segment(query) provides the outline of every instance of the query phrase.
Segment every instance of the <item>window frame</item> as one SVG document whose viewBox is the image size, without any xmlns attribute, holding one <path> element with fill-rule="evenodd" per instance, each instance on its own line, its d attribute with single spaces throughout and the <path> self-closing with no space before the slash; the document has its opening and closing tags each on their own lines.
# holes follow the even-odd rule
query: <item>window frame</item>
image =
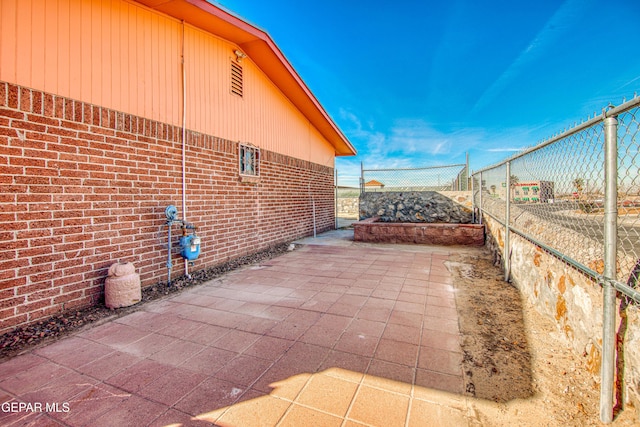
<svg viewBox="0 0 640 427">
<path fill-rule="evenodd" d="M 241 178 L 255 179 L 259 179 L 260 175 L 260 148 L 251 144 L 243 143 L 239 143 L 238 154 L 238 171 Z"/>
</svg>

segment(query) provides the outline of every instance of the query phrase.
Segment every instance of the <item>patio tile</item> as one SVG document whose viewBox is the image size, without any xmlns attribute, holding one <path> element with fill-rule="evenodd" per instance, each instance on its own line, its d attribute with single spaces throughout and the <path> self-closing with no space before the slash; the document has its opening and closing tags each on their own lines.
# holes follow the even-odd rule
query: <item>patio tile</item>
<svg viewBox="0 0 640 427">
<path fill-rule="evenodd" d="M 262 376 L 267 369 L 272 365 L 271 361 L 250 356 L 240 355 L 230 361 L 224 365 L 223 369 L 219 370 L 214 376 L 218 378 L 246 388 L 255 382 L 258 378 Z"/>
<path fill-rule="evenodd" d="M 112 322 L 114 323 L 108 323 L 86 331 L 76 336 L 99 342 L 103 344 L 119 350 L 128 345 L 144 337 L 150 333 L 149 331 L 144 331 L 128 325 Z"/>
<path fill-rule="evenodd" d="M 82 391 L 69 401 L 69 411 L 65 413 L 57 413 L 53 415 L 56 419 L 62 420 L 66 424 L 73 426 L 98 425 L 94 421 L 113 408 L 116 408 L 126 400 L 130 398 L 131 394 L 112 386 L 102 383 L 96 383 Z"/>
<path fill-rule="evenodd" d="M 298 340 L 302 342 L 330 348 L 334 346 L 342 334 L 342 331 L 338 330 L 330 330 L 314 325 L 305 332 Z"/>
<path fill-rule="evenodd" d="M 43 402 L 60 403 L 69 401 L 70 399 L 86 390 L 99 381 L 96 379 L 71 371 L 38 388 L 20 395 L 20 399 L 27 402 Z"/>
<path fill-rule="evenodd" d="M 158 362 L 144 359 L 109 378 L 105 382 L 111 385 L 115 386 L 132 393 L 136 393 L 143 388 L 163 375 L 172 368 Z"/>
<path fill-rule="evenodd" d="M 191 427 L 211 427 L 211 423 L 204 420 L 198 420 L 191 415 L 174 409 L 169 409 L 152 422 L 149 427 L 188 426 Z"/>
<path fill-rule="evenodd" d="M 294 341 L 268 336 L 262 336 L 256 341 L 244 350 L 243 354 L 260 358 L 272 361 L 274 361 L 282 356 L 294 343 Z"/>
<path fill-rule="evenodd" d="M 212 346 L 225 350 L 238 353 L 242 352 L 259 339 L 261 335 L 256 334 L 239 330 L 232 330 L 220 338 L 213 343 Z"/>
<path fill-rule="evenodd" d="M 305 425 L 311 426 L 336 427 L 340 427 L 343 419 L 336 416 L 298 405 L 294 404 L 286 413 L 278 425 L 280 427 L 285 427 L 289 426 L 293 427 L 297 427 Z"/>
<path fill-rule="evenodd" d="M 0 369 L 0 382 L 5 379 L 29 370 L 41 364 L 50 362 L 44 358 L 36 355 L 32 353 L 28 353 L 11 359 L 2 363 L 2 369 Z"/>
<path fill-rule="evenodd" d="M 347 415 L 348 419 L 370 425 L 390 427 L 404 427 L 409 405 L 409 397 L 375 388 L 367 386 L 362 386 L 358 391 L 354 403 Z"/>
<path fill-rule="evenodd" d="M 460 342 L 460 338 L 459 334 L 453 334 L 445 332 L 425 329 L 422 334 L 422 338 L 421 345 L 438 349 L 446 350 L 450 351 L 461 352 Z"/>
<path fill-rule="evenodd" d="M 378 359 L 394 363 L 411 367 L 415 367 L 419 347 L 417 344 L 413 344 L 406 342 L 402 342 L 386 339 L 383 337 L 379 343 L 375 353 L 375 359 Z"/>
<path fill-rule="evenodd" d="M 140 339 L 121 348 L 122 352 L 128 353 L 142 358 L 150 356 L 168 347 L 177 342 L 176 338 L 151 332 L 150 334 Z"/>
<path fill-rule="evenodd" d="M 350 332 L 345 332 L 339 339 L 334 348 L 337 350 L 364 356 L 372 355 L 379 341 L 379 337 Z"/>
<path fill-rule="evenodd" d="M 200 344 L 194 343 L 188 341 L 176 340 L 170 345 L 159 351 L 152 354 L 149 359 L 154 360 L 167 365 L 178 366 L 184 363 L 187 359 L 205 349 L 206 347 Z"/>
<path fill-rule="evenodd" d="M 115 350 L 103 344 L 98 343 L 79 337 L 71 337 L 67 339 L 58 341 L 50 345 L 35 350 L 34 354 L 41 356 L 59 364 L 72 368 L 76 368 L 108 354 Z M 71 351 L 74 357 L 70 358 L 68 356 Z"/>
<path fill-rule="evenodd" d="M 177 316 L 173 314 L 159 313 L 141 310 L 118 318 L 113 321 L 116 323 L 120 323 L 124 325 L 128 325 L 144 331 L 155 332 L 159 331 L 178 320 Z"/>
<path fill-rule="evenodd" d="M 373 359 L 363 380 L 363 384 L 366 384 L 370 386 L 403 394 L 410 395 L 412 385 L 414 382 L 415 370 L 412 366 L 401 365 L 381 360 Z"/>
<path fill-rule="evenodd" d="M 142 358 L 127 353 L 116 351 L 113 352 L 101 358 L 77 368 L 79 372 L 100 380 L 104 380 L 133 365 L 141 361 Z"/>
<path fill-rule="evenodd" d="M 270 427 L 275 426 L 290 405 L 290 403 L 286 401 L 267 395 L 260 395 L 256 393 L 256 397 L 235 404 L 226 410 L 217 420 L 217 424 L 223 426 L 241 426 L 264 427 Z"/>
<path fill-rule="evenodd" d="M 408 326 L 420 328 L 422 325 L 424 317 L 426 324 L 426 318 L 422 314 L 406 312 L 407 311 L 392 310 L 389 319 L 389 324 L 395 324 Z"/>
<path fill-rule="evenodd" d="M 166 372 L 159 378 L 143 387 L 137 394 L 148 399 L 171 407 L 183 397 L 189 393 L 208 377 L 207 376 L 184 369 L 175 368 Z"/>
<path fill-rule="evenodd" d="M 386 325 L 386 327 L 381 337 L 388 340 L 392 340 L 400 342 L 417 344 L 420 342 L 421 330 L 419 327 L 410 326 L 398 324 L 390 323 Z"/>
<path fill-rule="evenodd" d="M 426 304 L 425 309 L 425 315 L 435 317 L 439 317 L 443 319 L 456 320 L 458 319 L 458 314 L 456 308 L 445 307 Z"/>
<path fill-rule="evenodd" d="M 179 367 L 189 370 L 189 371 L 201 373 L 208 376 L 213 375 L 219 370 L 228 362 L 238 355 L 237 353 L 216 348 L 211 347 L 203 349 L 203 350 L 190 358 L 185 360 Z"/>
<path fill-rule="evenodd" d="M 418 368 L 416 371 L 416 376 L 415 385 L 417 386 L 426 387 L 449 392 L 454 393 L 464 393 L 464 383 L 462 375 L 451 375 L 427 370 Z"/>
<path fill-rule="evenodd" d="M 228 406 L 234 403 L 245 390 L 236 386 L 235 384 L 216 378 L 210 377 L 201 383 L 175 405 L 174 408 L 194 416 L 211 412 Z"/>
<path fill-rule="evenodd" d="M 344 417 L 350 405 L 357 388 L 359 384 L 343 380 L 337 377 L 322 375 L 314 375 L 308 382 L 296 399 L 294 403 L 296 403 L 341 417 Z"/>
<path fill-rule="evenodd" d="M 427 347 L 420 347 L 420 351 L 417 364 L 418 368 L 426 369 L 432 371 L 453 375 L 462 375 L 462 353 Z"/>
<path fill-rule="evenodd" d="M 161 331 L 163 334 L 204 345 L 210 345 L 232 330 L 230 328 L 196 322 L 180 319 L 180 322 L 175 329 L 170 326 Z"/>
<path fill-rule="evenodd" d="M 426 425 L 440 414 L 456 419 L 456 410 L 443 410 L 415 400 L 426 393 L 463 393 L 459 328 L 451 277 L 444 264 L 449 251 L 414 253 L 407 250 L 400 253 L 381 247 L 336 247 L 308 246 L 250 268 L 236 271 L 162 301 L 147 304 L 140 310 L 1 364 L 0 370 L 0 393 L 6 390 L 3 398 L 68 398 L 72 411 L 36 419 L 40 422 L 61 422 L 65 425 L 167 425 L 173 423 L 188 425 L 326 425 L 361 426 Z"/>
<path fill-rule="evenodd" d="M 407 312 L 411 313 L 422 314 L 424 311 L 424 304 L 412 303 L 414 302 L 397 301 L 394 306 L 394 310 Z"/>
<path fill-rule="evenodd" d="M 159 416 L 165 410 L 164 406 L 137 396 L 131 396 L 111 409 L 95 420 L 95 425 L 120 427 L 126 425 L 138 425 L 140 426 L 149 424 Z"/>
<path fill-rule="evenodd" d="M 320 366 L 319 371 L 330 376 L 336 376 L 351 381 L 359 382 L 368 368 L 371 361 L 371 357 L 367 357 L 335 350 L 331 350 Z"/>
<path fill-rule="evenodd" d="M 385 323 L 381 322 L 364 319 L 355 318 L 349 325 L 346 330 L 347 333 L 351 333 L 369 335 L 373 336 L 378 337 L 382 335 L 385 328 Z"/>
<path fill-rule="evenodd" d="M 437 317 L 426 315 L 424 318 L 424 324 L 423 328 L 436 331 L 446 332 L 452 334 L 458 334 L 459 330 L 458 319 L 454 319 Z"/>
<path fill-rule="evenodd" d="M 72 372 L 70 369 L 49 361 L 45 361 L 34 366 L 26 371 L 16 372 L 13 376 L 6 378 L 0 382 L 0 388 L 16 395 L 39 390 L 59 377 Z"/>
</svg>

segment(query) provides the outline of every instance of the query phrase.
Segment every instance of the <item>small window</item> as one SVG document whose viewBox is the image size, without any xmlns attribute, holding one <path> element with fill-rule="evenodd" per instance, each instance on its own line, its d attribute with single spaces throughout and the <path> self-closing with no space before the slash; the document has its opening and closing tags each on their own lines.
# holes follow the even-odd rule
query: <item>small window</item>
<svg viewBox="0 0 640 427">
<path fill-rule="evenodd" d="M 250 145 L 240 144 L 239 149 L 239 171 L 240 175 L 245 176 L 251 176 L 255 177 L 259 176 L 259 163 L 260 153 L 259 148 Z"/>
<path fill-rule="evenodd" d="M 231 63 L 231 93 L 239 96 L 243 98 L 243 70 L 241 65 L 233 61 Z"/>
</svg>

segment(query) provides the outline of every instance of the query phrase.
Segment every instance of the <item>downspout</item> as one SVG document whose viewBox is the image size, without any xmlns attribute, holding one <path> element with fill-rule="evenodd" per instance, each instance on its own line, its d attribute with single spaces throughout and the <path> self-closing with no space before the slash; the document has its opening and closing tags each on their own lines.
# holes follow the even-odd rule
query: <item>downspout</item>
<svg viewBox="0 0 640 427">
<path fill-rule="evenodd" d="M 186 93 L 186 80 L 185 57 L 185 24 L 182 20 L 181 60 L 182 76 L 182 115 L 181 119 L 182 125 L 181 133 L 182 145 L 182 209 L 183 222 L 187 223 L 187 210 L 186 179 L 186 102 L 187 98 Z M 189 273 L 188 260 L 184 258 L 184 271 L 186 276 L 190 277 Z"/>
</svg>

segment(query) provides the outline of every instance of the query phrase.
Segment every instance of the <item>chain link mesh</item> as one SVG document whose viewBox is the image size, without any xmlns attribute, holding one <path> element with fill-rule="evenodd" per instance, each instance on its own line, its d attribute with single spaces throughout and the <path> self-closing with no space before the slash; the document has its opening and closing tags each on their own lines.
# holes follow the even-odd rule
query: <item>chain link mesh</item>
<svg viewBox="0 0 640 427">
<path fill-rule="evenodd" d="M 465 164 L 457 164 L 453 165 L 420 168 L 402 169 L 363 169 L 361 180 L 361 191 L 366 192 L 397 191 L 452 191 L 467 190 L 467 169 Z"/>
<path fill-rule="evenodd" d="M 640 209 L 640 179 L 639 175 L 640 161 L 640 108 L 634 108 L 618 116 L 618 242 L 619 280 L 625 282 L 632 287 L 636 287 L 640 274 L 640 223 L 639 219 Z"/>
<path fill-rule="evenodd" d="M 504 225 L 506 220 L 506 200 L 510 200 L 510 228 L 557 251 L 564 256 L 599 274 L 604 273 L 605 183 L 604 121 L 598 120 L 575 132 L 557 138 L 499 165 L 485 169 L 473 175 L 475 205 Z M 617 205 L 617 280 L 635 288 L 640 276 L 640 107 L 635 106 L 618 114 L 617 143 L 618 158 Z M 507 181 L 507 162 L 510 170 Z"/>
</svg>

